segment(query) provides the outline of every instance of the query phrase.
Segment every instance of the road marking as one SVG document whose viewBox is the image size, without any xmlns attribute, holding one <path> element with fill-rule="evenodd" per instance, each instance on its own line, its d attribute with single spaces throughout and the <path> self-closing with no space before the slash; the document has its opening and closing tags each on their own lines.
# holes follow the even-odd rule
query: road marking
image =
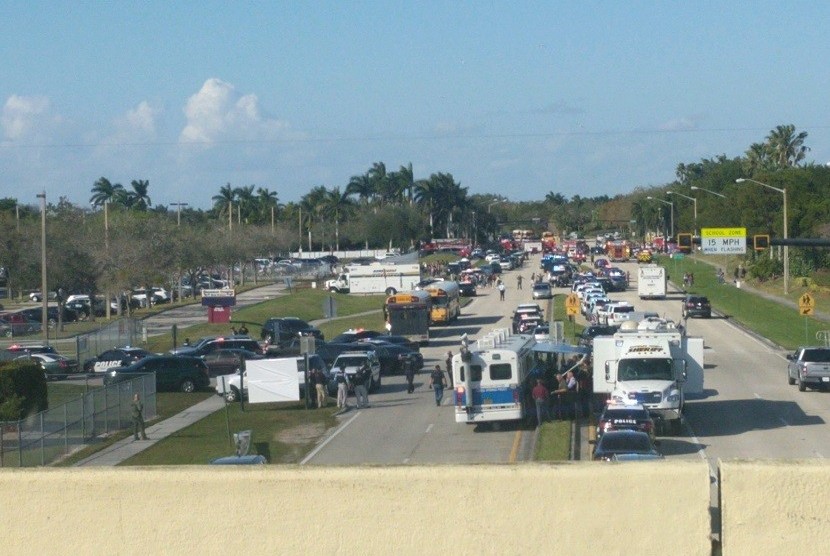
<svg viewBox="0 0 830 556">
<path fill-rule="evenodd" d="M 432 429 L 434 425 L 435 424 L 429 424 L 425 432 L 425 434 L 428 434 Z"/>
<path fill-rule="evenodd" d="M 709 469 L 709 473 L 712 484 L 717 485 L 718 483 L 718 475 L 717 471 L 713 466 L 706 453 L 704 447 L 701 447 L 697 452 L 700 458 L 705 462 L 706 462 Z M 701 445 L 699 440 L 693 430 L 690 424 L 684 420 L 684 425 L 687 429 L 694 444 Z"/>
<path fill-rule="evenodd" d="M 306 464 L 309 461 L 332 440 L 341 432 L 355 420 L 361 413 L 358 411 L 355 415 L 345 422 L 339 427 L 335 430 L 333 434 L 330 436 L 322 443 L 305 457 L 299 464 L 302 465 Z"/>
<path fill-rule="evenodd" d="M 522 430 L 517 430 L 515 435 L 513 445 L 509 457 L 509 463 L 515 463 L 517 459 L 520 443 L 522 436 Z"/>
</svg>

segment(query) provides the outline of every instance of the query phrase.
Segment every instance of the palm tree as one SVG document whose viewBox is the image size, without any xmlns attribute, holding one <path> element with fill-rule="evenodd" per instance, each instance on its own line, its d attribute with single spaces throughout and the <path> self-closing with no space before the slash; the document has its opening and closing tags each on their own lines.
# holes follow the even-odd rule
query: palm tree
<svg viewBox="0 0 830 556">
<path fill-rule="evenodd" d="M 767 142 L 771 151 L 772 157 L 777 165 L 782 168 L 786 167 L 797 166 L 800 161 L 804 159 L 809 148 L 803 145 L 804 141 L 809 134 L 805 131 L 795 135 L 795 125 L 789 125 L 780 125 L 773 129 L 767 137 Z"/>
<path fill-rule="evenodd" d="M 415 185 L 414 198 L 415 202 L 429 215 L 429 224 L 430 234 L 434 237 L 434 209 L 439 193 L 439 186 L 435 178 L 436 174 L 432 174 L 429 179 L 418 180 Z"/>
<path fill-rule="evenodd" d="M 212 199 L 214 203 L 214 209 L 221 218 L 227 216 L 229 220 L 229 227 L 231 226 L 232 210 L 233 204 L 236 198 L 236 192 L 229 182 L 226 185 L 221 187 L 219 194 L 213 196 Z"/>
<path fill-rule="evenodd" d="M 397 173 L 399 185 L 398 186 L 402 194 L 403 194 L 410 205 L 413 203 L 413 198 L 415 186 L 413 167 L 411 162 L 406 166 L 401 166 Z"/>
<path fill-rule="evenodd" d="M 261 221 L 265 220 L 269 214 L 272 216 L 279 210 L 281 206 L 279 202 L 277 191 L 271 191 L 266 188 L 259 187 L 256 192 L 257 194 L 256 202 Z"/>
<path fill-rule="evenodd" d="M 375 162 L 367 173 L 376 197 L 381 204 L 389 200 L 389 190 L 388 192 L 389 181 L 385 165 L 383 162 Z"/>
<path fill-rule="evenodd" d="M 124 192 L 124 203 L 127 208 L 142 211 L 146 211 L 152 204 L 151 200 L 148 194 L 149 182 L 148 180 L 131 180 L 131 186 L 133 191 Z"/>
<path fill-rule="evenodd" d="M 351 177 L 346 189 L 347 195 L 356 195 L 361 203 L 361 204 L 368 205 L 374 194 L 373 185 L 368 173 L 367 174 L 357 175 Z"/>
<path fill-rule="evenodd" d="M 331 190 L 326 192 L 325 197 L 322 199 L 321 210 L 324 216 L 334 219 L 335 225 L 335 247 L 338 252 L 340 250 L 339 243 L 339 222 L 342 215 L 353 206 L 353 202 L 347 192 L 341 193 L 339 186 Z"/>
<path fill-rule="evenodd" d="M 567 203 L 567 199 L 565 198 L 563 194 L 551 191 L 546 194 L 544 202 L 555 206 L 559 206 L 563 205 Z"/>
<path fill-rule="evenodd" d="M 248 185 L 250 186 L 239 187 L 234 189 L 234 194 L 238 203 L 238 221 L 241 222 L 243 216 L 247 224 L 250 216 L 255 206 L 256 200 L 254 194 L 255 185 Z"/>
<path fill-rule="evenodd" d="M 90 199 L 90 203 L 94 206 L 104 206 L 105 204 L 117 202 L 119 201 L 124 191 L 122 184 L 112 184 L 106 177 L 100 177 L 93 185 L 91 190 L 93 194 Z"/>
<path fill-rule="evenodd" d="M 322 207 L 328 190 L 323 186 L 315 186 L 305 195 L 301 198 L 300 203 L 302 210 L 303 218 L 306 224 L 308 232 L 308 237 L 309 251 L 312 251 L 312 241 L 311 236 L 312 226 L 315 216 L 322 217 Z M 321 247 L 323 242 L 321 237 Z"/>
</svg>

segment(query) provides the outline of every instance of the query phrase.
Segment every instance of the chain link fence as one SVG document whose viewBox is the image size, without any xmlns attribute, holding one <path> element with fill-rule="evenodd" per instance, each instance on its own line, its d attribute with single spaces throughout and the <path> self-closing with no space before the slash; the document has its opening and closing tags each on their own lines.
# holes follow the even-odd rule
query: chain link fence
<svg viewBox="0 0 830 556">
<path fill-rule="evenodd" d="M 135 393 L 140 395 L 145 408 L 145 421 L 155 418 L 157 414 L 155 374 L 146 374 L 130 380 L 92 389 L 76 399 L 18 421 L 0 422 L 0 467 L 28 467 L 49 465 L 67 455 L 95 442 L 99 437 L 132 427 L 132 400 Z"/>
</svg>

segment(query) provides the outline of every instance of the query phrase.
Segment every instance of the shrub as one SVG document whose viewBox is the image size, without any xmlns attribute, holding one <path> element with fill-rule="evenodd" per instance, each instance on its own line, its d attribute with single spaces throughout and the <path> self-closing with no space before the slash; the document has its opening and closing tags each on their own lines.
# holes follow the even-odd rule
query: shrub
<svg viewBox="0 0 830 556">
<path fill-rule="evenodd" d="M 21 419 L 30 414 L 48 409 L 46 380 L 42 369 L 38 365 L 27 360 L 15 360 L 0 363 L 0 421 L 12 421 Z"/>
</svg>

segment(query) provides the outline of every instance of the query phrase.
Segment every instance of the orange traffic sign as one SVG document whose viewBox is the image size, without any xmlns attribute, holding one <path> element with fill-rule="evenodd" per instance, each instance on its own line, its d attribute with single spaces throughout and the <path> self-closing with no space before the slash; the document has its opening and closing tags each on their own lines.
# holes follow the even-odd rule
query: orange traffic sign
<svg viewBox="0 0 830 556">
<path fill-rule="evenodd" d="M 567 309 L 573 308 L 578 309 L 580 305 L 580 301 L 578 296 L 576 293 L 572 293 L 567 296 L 565 301 L 565 305 Z"/>
</svg>

